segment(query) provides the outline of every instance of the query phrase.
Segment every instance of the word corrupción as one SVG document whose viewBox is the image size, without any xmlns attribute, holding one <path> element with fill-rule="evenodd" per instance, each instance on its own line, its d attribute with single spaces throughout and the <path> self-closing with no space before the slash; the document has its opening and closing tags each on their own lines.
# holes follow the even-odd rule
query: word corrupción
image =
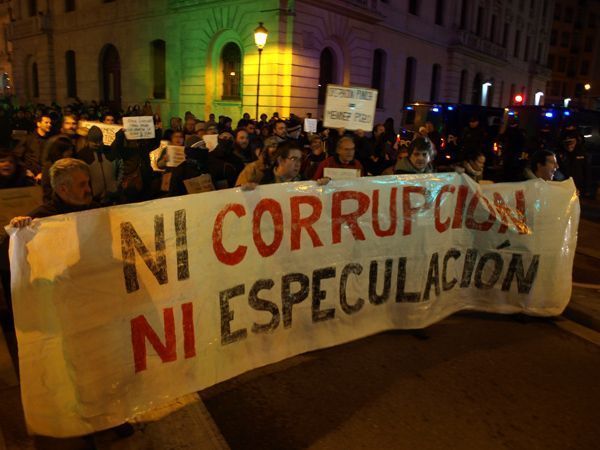
<svg viewBox="0 0 600 450">
<path fill-rule="evenodd" d="M 281 250 L 284 237 L 287 232 L 292 252 L 308 246 L 319 247 L 341 244 L 344 238 L 359 241 L 384 238 L 397 235 L 408 236 L 413 232 L 413 225 L 419 216 L 433 210 L 432 231 L 444 233 L 452 229 L 464 228 L 477 231 L 505 233 L 512 224 L 519 234 L 529 234 L 530 230 L 526 222 L 525 197 L 523 190 L 515 191 L 516 208 L 512 208 L 499 193 L 493 193 L 493 203 L 478 192 L 471 192 L 467 186 L 444 185 L 435 192 L 420 186 L 389 187 L 389 203 L 381 205 L 382 192 L 378 188 L 369 193 L 353 190 L 336 191 L 324 199 L 330 202 L 331 216 L 324 217 L 324 200 L 316 195 L 292 195 L 289 199 L 290 217 L 285 222 L 282 204 L 273 198 L 262 198 L 250 212 L 242 203 L 231 203 L 224 205 L 215 218 L 212 231 L 212 247 L 214 255 L 220 263 L 231 266 L 241 263 L 247 255 L 249 244 L 243 236 L 236 236 L 240 242 L 226 246 L 224 240 L 226 218 L 230 216 L 229 226 L 236 227 L 235 221 L 251 220 L 253 243 L 259 255 L 264 258 L 272 256 Z M 160 285 L 166 284 L 168 280 L 165 246 L 164 215 L 156 215 L 154 219 L 155 241 L 155 257 L 147 248 L 130 222 L 121 223 L 121 243 L 125 286 L 128 294 L 139 289 L 135 255 L 137 251 Z M 181 280 L 189 278 L 189 264 L 187 244 L 186 210 L 177 210 L 174 216 L 176 235 L 177 265 L 177 279 Z M 273 235 L 270 242 L 266 242 L 261 225 L 265 216 L 269 216 L 273 224 Z M 315 225 L 322 220 L 328 221 L 329 231 L 327 236 L 318 233 Z M 451 202 L 450 214 L 444 216 L 442 204 Z M 359 218 L 364 222 L 370 217 L 370 227 L 362 227 Z M 485 221 L 477 217 L 481 212 L 488 213 Z M 308 237 L 302 241 L 303 230 Z M 307 209 L 311 211 L 307 214 L 301 215 Z M 341 232 L 348 229 L 350 235 Z"/>
</svg>

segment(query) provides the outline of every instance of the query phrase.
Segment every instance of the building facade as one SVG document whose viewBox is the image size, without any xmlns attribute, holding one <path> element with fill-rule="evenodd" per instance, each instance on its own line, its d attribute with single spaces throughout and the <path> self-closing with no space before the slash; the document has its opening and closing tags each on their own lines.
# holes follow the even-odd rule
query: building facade
<svg viewBox="0 0 600 450">
<path fill-rule="evenodd" d="M 7 38 L 7 31 L 10 21 L 10 13 L 11 15 L 9 0 L 0 0 L 0 95 L 11 95 L 12 85 L 12 56 L 11 45 Z"/>
<path fill-rule="evenodd" d="M 548 67 L 553 73 L 547 87 L 547 102 L 563 105 L 569 98 L 571 105 L 581 106 L 588 109 L 600 109 L 600 32 L 600 0 L 580 0 L 576 1 L 557 0 L 554 7 L 548 62 Z"/>
<path fill-rule="evenodd" d="M 254 30 L 261 21 L 269 32 L 260 63 L 259 114 L 277 111 L 282 115 L 311 113 L 316 116 L 322 115 L 325 86 L 331 84 L 376 87 L 380 92 L 377 112 L 378 120 L 388 117 L 399 118 L 403 104 L 410 101 L 462 102 L 506 106 L 517 92 L 524 94 L 527 103 L 532 103 L 536 93 L 543 92 L 551 72 L 546 68 L 553 0 L 258 0 L 11 0 L 13 19 L 6 32 L 13 46 L 13 75 L 15 93 L 20 101 L 69 103 L 75 98 L 107 101 L 116 107 L 148 101 L 165 116 L 180 114 L 189 110 L 200 116 L 227 114 L 235 119 L 249 111 L 253 117 L 257 102 L 259 54 L 254 42 Z"/>
</svg>

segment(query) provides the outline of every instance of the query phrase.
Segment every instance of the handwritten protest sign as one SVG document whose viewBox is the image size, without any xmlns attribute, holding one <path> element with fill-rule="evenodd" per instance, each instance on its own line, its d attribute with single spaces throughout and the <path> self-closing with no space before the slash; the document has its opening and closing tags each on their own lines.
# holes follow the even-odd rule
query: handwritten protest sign
<svg viewBox="0 0 600 450">
<path fill-rule="evenodd" d="M 371 130 L 374 122 L 378 91 L 373 89 L 357 87 L 345 87 L 329 84 L 327 88 L 324 116 L 324 126 L 332 128 L 344 128 L 348 130 Z"/>
<path fill-rule="evenodd" d="M 120 424 L 141 412 L 250 370 L 305 352 L 336 345 L 390 329 L 423 328 L 462 309 L 547 316 L 560 314 L 569 302 L 579 209 L 574 182 L 553 183 L 540 180 L 480 186 L 464 175 L 439 173 L 430 175 L 373 177 L 333 181 L 325 186 L 304 182 L 261 186 L 250 192 L 231 189 L 50 217 L 12 235 L 10 250 L 15 320 L 19 349 L 22 400 L 28 427 L 34 433 L 61 437 L 85 434 Z"/>
<path fill-rule="evenodd" d="M 167 167 L 177 167 L 186 159 L 185 154 L 185 147 L 179 146 L 167 145 Z"/>
<path fill-rule="evenodd" d="M 155 139 L 155 128 L 153 118 L 152 116 L 135 116 L 133 117 L 123 117 L 123 127 L 125 130 L 125 136 L 128 140 L 151 139 Z"/>
<path fill-rule="evenodd" d="M 213 191 L 216 190 L 212 182 L 211 174 L 204 174 L 190 179 L 184 180 L 184 184 L 188 193 L 191 194 Z"/>
<path fill-rule="evenodd" d="M 333 168 L 328 167 L 324 169 L 324 176 L 333 179 L 349 179 L 356 178 L 360 177 L 361 173 L 360 169 L 355 169 Z"/>
<path fill-rule="evenodd" d="M 85 128 L 89 130 L 92 126 L 97 126 L 102 131 L 103 135 L 103 144 L 109 146 L 114 142 L 116 133 L 123 127 L 119 125 L 104 124 L 100 122 L 86 121 L 79 121 L 78 128 Z"/>
</svg>

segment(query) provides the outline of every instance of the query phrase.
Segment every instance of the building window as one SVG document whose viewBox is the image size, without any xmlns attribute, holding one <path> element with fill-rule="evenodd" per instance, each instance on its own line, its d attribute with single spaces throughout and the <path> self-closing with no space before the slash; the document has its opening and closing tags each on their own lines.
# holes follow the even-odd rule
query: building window
<svg viewBox="0 0 600 450">
<path fill-rule="evenodd" d="M 590 13 L 588 21 L 588 27 L 591 29 L 595 29 L 596 27 L 596 15 L 592 13 Z"/>
<path fill-rule="evenodd" d="M 468 18 L 469 0 L 463 0 L 462 3 L 461 7 L 460 24 L 460 29 L 465 29 L 467 28 Z"/>
<path fill-rule="evenodd" d="M 38 66 L 36 62 L 35 61 L 32 65 L 31 71 L 32 87 L 32 95 L 35 99 L 39 97 L 39 81 L 38 70 Z"/>
<path fill-rule="evenodd" d="M 467 82 L 468 74 L 467 70 L 462 70 L 461 72 L 459 88 L 458 101 L 458 103 L 462 103 L 461 104 L 465 102 L 465 96 L 467 89 Z"/>
<path fill-rule="evenodd" d="M 497 21 L 496 15 L 492 15 L 491 20 L 490 32 L 489 36 L 489 40 L 493 42 L 495 42 L 496 26 L 496 19 Z"/>
<path fill-rule="evenodd" d="M 117 109 L 121 107 L 122 90 L 121 89 L 121 70 L 120 57 L 118 51 L 114 45 L 110 44 L 106 44 L 102 49 L 100 53 L 100 87 L 101 99 L 111 107 L 109 108 Z"/>
<path fill-rule="evenodd" d="M 223 74 L 222 97 L 223 100 L 239 100 L 241 89 L 240 83 L 241 79 L 241 51 L 238 45 L 232 42 L 230 42 L 224 46 L 221 55 L 221 61 Z"/>
<path fill-rule="evenodd" d="M 151 43 L 152 59 L 153 83 L 153 97 L 156 99 L 166 99 L 166 44 L 164 40 L 156 40 Z"/>
<path fill-rule="evenodd" d="M 28 16 L 31 17 L 36 16 L 37 14 L 37 0 L 28 0 Z"/>
<path fill-rule="evenodd" d="M 476 27 L 476 34 L 479 36 L 483 36 L 483 19 L 484 11 L 483 7 L 479 7 L 478 10 L 477 14 Z"/>
<path fill-rule="evenodd" d="M 564 22 L 567 23 L 571 23 L 573 20 L 573 8 L 569 7 L 566 7 L 565 9 Z"/>
<path fill-rule="evenodd" d="M 471 104 L 477 105 L 481 105 L 482 95 L 482 76 L 479 72 L 475 77 L 473 81 L 471 101 Z"/>
<path fill-rule="evenodd" d="M 376 108 L 383 108 L 384 95 L 385 77 L 386 55 L 384 50 L 380 49 L 376 49 L 374 52 L 373 66 L 372 77 L 372 81 L 371 85 L 373 89 L 377 89 L 378 91 L 377 101 Z"/>
<path fill-rule="evenodd" d="M 409 13 L 413 15 L 418 15 L 419 11 L 418 12 L 419 7 L 419 3 L 418 0 L 409 0 Z"/>
<path fill-rule="evenodd" d="M 591 52 L 593 48 L 594 36 L 587 36 L 585 39 L 584 47 L 584 51 L 587 52 Z"/>
<path fill-rule="evenodd" d="M 554 69 L 555 58 L 553 54 L 549 54 L 548 57 L 547 63 L 547 67 L 551 70 L 555 70 Z"/>
<path fill-rule="evenodd" d="M 445 4 L 444 0 L 436 0 L 435 20 L 435 24 L 442 26 L 443 26 L 444 22 L 444 4 Z"/>
<path fill-rule="evenodd" d="M 580 75 L 585 76 L 587 76 L 589 73 L 589 61 L 585 60 L 584 60 L 581 62 Z"/>
<path fill-rule="evenodd" d="M 550 40 L 550 44 L 551 46 L 555 46 L 557 43 L 557 34 L 558 34 L 556 29 L 552 29 L 551 32 Z"/>
<path fill-rule="evenodd" d="M 66 84 L 67 82 L 67 97 L 73 98 L 77 97 L 76 67 L 75 52 L 70 50 L 65 53 Z"/>
<path fill-rule="evenodd" d="M 566 48 L 570 47 L 569 46 L 570 40 L 570 33 L 568 32 L 562 32 L 561 37 L 561 47 Z"/>
<path fill-rule="evenodd" d="M 65 12 L 70 12 L 75 11 L 76 7 L 76 0 L 65 0 Z"/>
<path fill-rule="evenodd" d="M 528 61 L 529 57 L 530 45 L 530 38 L 528 35 L 526 38 L 524 53 L 524 58 L 523 56 L 524 61 Z"/>
<path fill-rule="evenodd" d="M 320 66 L 318 90 L 318 103 L 322 105 L 325 101 L 327 85 L 335 83 L 335 79 L 334 76 L 336 67 L 335 64 L 335 59 L 333 51 L 329 48 L 326 48 L 322 50 L 320 57 Z"/>
<path fill-rule="evenodd" d="M 441 67 L 438 63 L 433 65 L 432 73 L 430 93 L 430 102 L 437 102 L 439 99 L 440 82 L 441 74 Z"/>
<path fill-rule="evenodd" d="M 510 88 L 509 103 L 509 105 L 513 105 L 514 103 L 515 90 L 516 88 L 515 84 L 513 83 Z"/>
<path fill-rule="evenodd" d="M 555 3 L 554 12 L 554 20 L 560 21 L 562 12 L 562 8 L 561 4 Z"/>
<path fill-rule="evenodd" d="M 412 57 L 408 57 L 406 61 L 405 78 L 404 90 L 403 101 L 405 105 L 413 101 L 414 97 L 414 90 L 416 74 L 416 67 L 417 63 L 416 59 Z"/>
<path fill-rule="evenodd" d="M 513 56 L 517 58 L 519 57 L 520 49 L 520 37 L 521 33 L 520 30 L 517 30 L 515 34 L 514 51 Z"/>
<path fill-rule="evenodd" d="M 566 68 L 566 58 L 562 56 L 560 56 L 558 60 L 558 64 L 557 71 L 563 73 L 561 72 L 565 72 Z"/>
<path fill-rule="evenodd" d="M 510 27 L 509 23 L 505 23 L 504 26 L 503 37 L 502 42 L 502 46 L 505 48 L 507 48 L 508 43 L 508 39 L 510 31 Z"/>
</svg>

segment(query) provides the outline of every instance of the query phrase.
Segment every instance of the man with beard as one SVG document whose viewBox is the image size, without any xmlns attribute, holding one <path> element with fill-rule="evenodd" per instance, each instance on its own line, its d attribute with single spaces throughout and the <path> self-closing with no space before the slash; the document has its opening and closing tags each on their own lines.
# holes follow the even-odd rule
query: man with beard
<svg viewBox="0 0 600 450">
<path fill-rule="evenodd" d="M 92 209 L 99 207 L 98 203 L 93 202 L 90 181 L 90 174 L 88 165 L 84 162 L 80 160 L 72 158 L 64 158 L 55 162 L 50 169 L 50 180 L 53 191 L 52 199 L 35 209 L 26 216 L 19 216 L 12 219 L 10 225 L 14 227 L 21 228 L 30 224 L 32 219 L 40 218 Z"/>
</svg>

